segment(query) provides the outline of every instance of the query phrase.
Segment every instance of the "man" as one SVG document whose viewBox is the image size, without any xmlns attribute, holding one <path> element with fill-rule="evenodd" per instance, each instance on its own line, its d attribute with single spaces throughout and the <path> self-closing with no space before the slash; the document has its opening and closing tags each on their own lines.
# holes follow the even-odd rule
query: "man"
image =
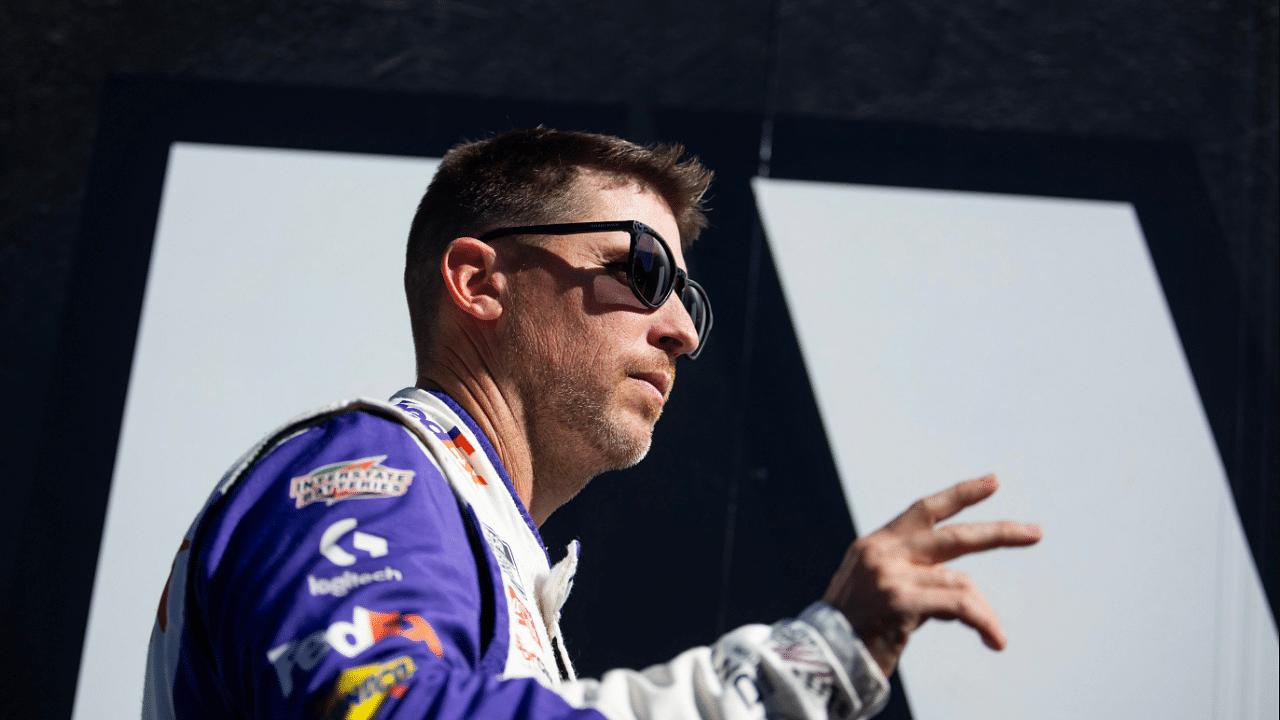
<svg viewBox="0 0 1280 720">
<path fill-rule="evenodd" d="M 542 129 L 514 132 L 451 150 L 424 197 L 410 233 L 405 276 L 418 361 L 418 382 L 386 402 L 346 402 L 303 416 L 264 439 L 227 473 L 187 534 L 162 597 L 149 655 L 143 717 L 527 718 L 868 717 L 884 706 L 889 675 L 913 630 L 928 617 L 960 619 L 998 650 L 1006 642 L 995 615 L 968 579 L 940 564 L 971 551 L 1035 543 L 1040 530 L 1014 522 L 933 526 L 996 490 L 994 477 L 971 481 L 919 502 L 887 527 L 853 544 L 824 597 L 795 619 L 743 628 L 645 671 L 616 670 L 597 680 L 577 680 L 560 640 L 559 613 L 572 583 L 578 548 L 552 567 L 536 528 L 597 474 L 639 462 L 674 382 L 677 357 L 697 355 L 712 325 L 709 299 L 684 270 L 683 251 L 705 224 L 700 205 L 711 175 L 695 161 L 680 162 L 680 148 L 640 148 L 615 138 Z"/>
</svg>

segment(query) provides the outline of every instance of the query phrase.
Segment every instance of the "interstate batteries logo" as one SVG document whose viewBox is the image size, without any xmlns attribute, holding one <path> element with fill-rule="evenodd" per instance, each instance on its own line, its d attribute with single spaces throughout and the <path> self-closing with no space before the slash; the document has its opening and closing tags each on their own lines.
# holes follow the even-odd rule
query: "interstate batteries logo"
<svg viewBox="0 0 1280 720">
<path fill-rule="evenodd" d="M 388 456 L 383 455 L 330 464 L 316 468 L 304 476 L 291 478 L 289 496 L 295 499 L 297 509 L 322 500 L 329 505 L 339 501 L 351 499 L 371 499 L 403 496 L 416 472 L 386 467 L 380 463 Z"/>
</svg>

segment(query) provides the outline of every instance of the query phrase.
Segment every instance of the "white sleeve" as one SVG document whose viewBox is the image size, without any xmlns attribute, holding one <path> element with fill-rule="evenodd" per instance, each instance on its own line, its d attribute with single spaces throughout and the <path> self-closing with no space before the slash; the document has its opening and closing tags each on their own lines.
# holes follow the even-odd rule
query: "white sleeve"
<svg viewBox="0 0 1280 720">
<path fill-rule="evenodd" d="M 783 620 L 771 626 L 747 625 L 728 633 L 711 646 L 687 650 L 668 663 L 655 665 L 642 671 L 612 670 L 598 680 L 577 680 L 564 683 L 555 690 L 573 707 L 595 709 L 612 720 L 668 719 L 829 718 L 841 720 L 863 720 L 879 712 L 888 700 L 889 683 L 841 613 L 820 601 L 808 607 L 797 619 Z"/>
</svg>

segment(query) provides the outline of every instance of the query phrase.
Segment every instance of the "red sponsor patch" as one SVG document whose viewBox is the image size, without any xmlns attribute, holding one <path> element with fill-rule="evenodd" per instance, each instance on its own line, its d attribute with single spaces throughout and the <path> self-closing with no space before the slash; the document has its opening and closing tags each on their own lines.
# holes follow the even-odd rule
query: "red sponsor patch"
<svg viewBox="0 0 1280 720">
<path fill-rule="evenodd" d="M 511 586 L 507 586 L 509 596 L 513 602 L 513 611 L 516 617 L 518 624 L 527 628 L 540 648 L 542 647 L 541 641 L 533 621 L 533 616 L 522 601 L 517 596 L 514 590 Z"/>
</svg>

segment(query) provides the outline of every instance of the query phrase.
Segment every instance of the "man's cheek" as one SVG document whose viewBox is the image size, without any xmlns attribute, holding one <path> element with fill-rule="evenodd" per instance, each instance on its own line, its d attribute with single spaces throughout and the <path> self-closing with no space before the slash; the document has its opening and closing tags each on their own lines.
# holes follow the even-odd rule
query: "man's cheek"
<svg viewBox="0 0 1280 720">
<path fill-rule="evenodd" d="M 593 302 L 597 305 L 616 310 L 619 306 L 644 311 L 649 310 L 635 296 L 629 286 L 613 277 L 601 275 L 594 278 L 589 290 L 588 303 Z"/>
</svg>

